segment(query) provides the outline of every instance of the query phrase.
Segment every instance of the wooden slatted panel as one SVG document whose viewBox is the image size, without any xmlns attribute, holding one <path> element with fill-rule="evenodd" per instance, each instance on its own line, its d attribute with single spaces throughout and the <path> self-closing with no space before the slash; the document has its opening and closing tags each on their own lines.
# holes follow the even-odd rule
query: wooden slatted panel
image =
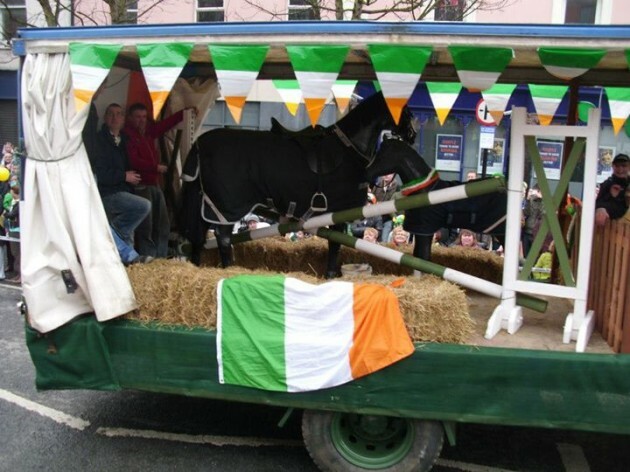
<svg viewBox="0 0 630 472">
<path fill-rule="evenodd" d="M 596 327 L 615 352 L 630 352 L 630 274 L 630 223 L 623 220 L 610 221 L 604 228 L 597 228 L 594 235 L 594 239 L 589 287 L 588 307 L 596 312 Z"/>
</svg>

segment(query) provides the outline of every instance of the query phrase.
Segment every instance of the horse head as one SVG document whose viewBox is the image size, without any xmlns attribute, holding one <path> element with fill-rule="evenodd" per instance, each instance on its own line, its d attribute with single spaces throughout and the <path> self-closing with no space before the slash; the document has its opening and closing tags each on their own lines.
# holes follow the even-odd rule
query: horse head
<svg viewBox="0 0 630 472">
<path fill-rule="evenodd" d="M 373 161 L 366 169 L 366 175 L 369 181 L 373 181 L 379 176 L 394 173 L 399 175 L 404 185 L 403 190 L 409 185 L 413 186 L 413 191 L 408 192 L 408 194 L 414 193 L 429 185 L 437 177 L 437 173 L 427 164 L 421 156 L 411 145 L 404 141 L 395 137 L 386 137 L 383 141 Z M 418 186 L 419 183 L 425 183 L 420 188 Z"/>
<path fill-rule="evenodd" d="M 342 139 L 350 142 L 352 147 L 363 157 L 367 164 L 372 162 L 378 150 L 378 145 L 384 131 L 400 138 L 409 143 L 413 143 L 416 137 L 415 120 L 408 107 L 404 107 L 398 124 L 396 124 L 381 92 L 378 92 L 363 100 L 344 117 L 334 125 Z"/>
</svg>

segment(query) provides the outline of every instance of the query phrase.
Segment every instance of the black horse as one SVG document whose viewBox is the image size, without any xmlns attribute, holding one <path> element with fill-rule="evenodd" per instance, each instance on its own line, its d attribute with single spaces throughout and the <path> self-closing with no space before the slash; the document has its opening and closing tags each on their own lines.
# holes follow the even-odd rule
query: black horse
<svg viewBox="0 0 630 472">
<path fill-rule="evenodd" d="M 184 170 L 179 228 L 193 246 L 192 262 L 198 263 L 206 232 L 210 224 L 216 225 L 217 240 L 223 266 L 231 264 L 230 237 L 233 225 L 245 215 L 262 206 L 281 215 L 304 219 L 312 214 L 337 211 L 365 205 L 368 179 L 374 174 L 365 170 L 375 166 L 385 153 L 377 151 L 383 130 L 387 130 L 394 136 L 408 143 L 413 143 L 416 134 L 411 113 L 406 107 L 397 126 L 381 93 L 377 93 L 361 102 L 341 120 L 329 127 L 301 132 L 292 132 L 277 128 L 271 131 L 257 131 L 226 129 L 212 130 L 200 136 L 187 158 Z M 414 157 L 415 163 L 408 163 L 408 169 L 396 170 L 420 179 L 428 167 L 416 152 Z M 331 276 L 337 272 L 336 262 L 339 245 L 330 242 L 327 275 Z"/>
<path fill-rule="evenodd" d="M 414 234 L 414 256 L 431 261 L 431 247 L 434 233 L 441 228 L 466 228 L 475 232 L 493 234 L 502 244 L 505 233 L 505 218 L 507 206 L 507 192 L 498 192 L 409 210 L 405 211 L 404 230 Z M 368 168 L 368 178 L 397 172 L 404 183 L 418 182 L 417 174 L 428 176 L 432 170 L 411 146 L 399 140 L 386 140 L 383 144 L 379 153 L 382 157 Z M 438 190 L 463 184 L 458 181 L 447 181 L 437 178 L 424 180 L 426 185 L 420 185 L 420 192 Z M 424 167 L 418 163 L 418 158 L 424 163 Z M 411 187 L 408 183 L 403 189 Z"/>
</svg>

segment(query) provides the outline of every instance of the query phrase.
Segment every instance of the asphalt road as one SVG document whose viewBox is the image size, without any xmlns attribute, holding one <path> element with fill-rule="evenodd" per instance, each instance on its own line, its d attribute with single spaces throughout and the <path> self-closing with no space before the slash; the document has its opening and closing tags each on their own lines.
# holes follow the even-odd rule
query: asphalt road
<svg viewBox="0 0 630 472">
<path fill-rule="evenodd" d="M 284 409 L 143 392 L 50 391 L 37 393 L 34 386 L 35 373 L 24 342 L 23 321 L 15 307 L 21 296 L 19 289 L 0 286 L 0 471 L 180 471 L 293 471 L 308 472 L 317 470 L 302 443 L 300 428 L 301 412 L 295 412 L 283 428 L 276 427 L 284 413 Z M 624 472 L 630 470 L 629 437 L 566 431 L 472 425 L 461 425 L 458 430 L 456 447 L 445 446 L 434 471 L 447 472 Z"/>
</svg>

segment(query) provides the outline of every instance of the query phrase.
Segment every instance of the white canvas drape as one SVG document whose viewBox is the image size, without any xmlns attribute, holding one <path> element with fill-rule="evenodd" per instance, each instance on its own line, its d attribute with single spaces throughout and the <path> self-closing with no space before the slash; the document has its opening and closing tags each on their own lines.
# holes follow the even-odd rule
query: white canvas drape
<svg viewBox="0 0 630 472">
<path fill-rule="evenodd" d="M 23 292 L 28 308 L 31 325 L 40 332 L 48 332 L 62 325 L 78 315 L 94 311 L 99 321 L 110 320 L 138 307 L 128 278 L 114 244 L 85 149 L 82 143 L 81 134 L 88 112 L 88 107 L 76 114 L 72 88 L 69 56 L 65 54 L 27 54 L 22 73 L 22 114 L 27 158 L 23 188 L 23 201 L 20 205 Z M 63 270 L 70 270 L 78 286 L 74 293 L 69 293 L 62 278 Z"/>
</svg>

